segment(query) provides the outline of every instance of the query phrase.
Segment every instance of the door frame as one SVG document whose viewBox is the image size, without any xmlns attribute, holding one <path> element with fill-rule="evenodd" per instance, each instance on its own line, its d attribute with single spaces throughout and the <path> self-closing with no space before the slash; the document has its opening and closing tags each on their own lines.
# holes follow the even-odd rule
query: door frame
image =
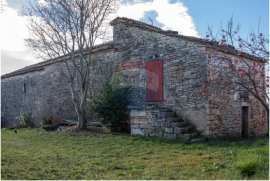
<svg viewBox="0 0 270 181">
<path fill-rule="evenodd" d="M 241 109 L 241 114 L 240 129 L 240 137 L 242 138 L 249 137 L 249 107 L 248 105 L 244 105 L 244 107 L 242 104 Z M 244 135 L 242 135 L 242 131 L 243 115 L 243 109 L 246 109 L 245 122 L 246 126 L 245 124 L 245 131 Z"/>
</svg>

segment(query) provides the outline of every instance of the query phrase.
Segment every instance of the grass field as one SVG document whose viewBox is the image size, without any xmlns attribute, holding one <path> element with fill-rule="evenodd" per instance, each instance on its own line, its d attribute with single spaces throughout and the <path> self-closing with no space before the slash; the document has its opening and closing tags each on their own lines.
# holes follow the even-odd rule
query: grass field
<svg viewBox="0 0 270 181">
<path fill-rule="evenodd" d="M 36 129 L 29 130 L 25 129 L 19 129 L 17 134 L 12 130 L 1 129 L 1 179 L 46 179 L 53 180 L 66 179 L 73 180 L 86 179 L 90 180 L 99 179 L 116 179 L 120 180 L 131 179 L 146 179 L 165 180 L 174 179 L 181 180 L 194 179 L 250 179 L 269 180 L 269 144 L 267 139 L 249 143 L 239 142 L 215 142 L 195 143 L 143 137 L 108 133 L 109 134 L 93 133 L 89 132 L 77 134 L 67 133 L 47 132 Z"/>
</svg>

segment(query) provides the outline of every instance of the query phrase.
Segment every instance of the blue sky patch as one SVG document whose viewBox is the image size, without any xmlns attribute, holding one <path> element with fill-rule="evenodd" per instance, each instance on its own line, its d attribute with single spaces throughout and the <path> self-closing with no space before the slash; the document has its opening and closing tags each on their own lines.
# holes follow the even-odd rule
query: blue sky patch
<svg viewBox="0 0 270 181">
<path fill-rule="evenodd" d="M 151 18 L 153 22 L 153 26 L 162 27 L 163 27 L 163 24 L 161 24 L 158 22 L 157 22 L 156 18 L 158 15 L 156 11 L 148 11 L 150 12 L 145 12 L 145 13 L 144 17 L 139 20 L 148 24 L 152 24 L 151 19 L 150 21 L 149 17 Z"/>
</svg>

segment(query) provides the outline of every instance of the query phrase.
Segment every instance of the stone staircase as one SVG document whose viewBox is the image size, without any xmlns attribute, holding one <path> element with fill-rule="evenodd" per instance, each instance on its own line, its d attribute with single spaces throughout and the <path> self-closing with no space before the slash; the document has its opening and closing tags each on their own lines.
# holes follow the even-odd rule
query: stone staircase
<svg viewBox="0 0 270 181">
<path fill-rule="evenodd" d="M 186 140 L 192 140 L 190 141 L 196 142 L 205 141 L 205 138 L 200 135 L 199 131 L 198 131 L 192 126 L 186 122 L 185 122 L 174 113 L 171 109 L 159 107 L 153 107 L 151 111 L 150 111 L 152 118 L 153 119 L 157 121 L 155 122 L 160 122 L 161 132 L 162 130 L 162 137 L 169 139 Z"/>
</svg>

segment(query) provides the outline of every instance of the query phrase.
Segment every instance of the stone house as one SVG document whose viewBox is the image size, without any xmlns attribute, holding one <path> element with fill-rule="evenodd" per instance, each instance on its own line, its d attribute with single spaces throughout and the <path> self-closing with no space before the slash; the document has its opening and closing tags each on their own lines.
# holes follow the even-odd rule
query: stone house
<svg viewBox="0 0 270 181">
<path fill-rule="evenodd" d="M 244 96 L 239 94 L 222 109 L 220 107 L 223 97 L 231 96 L 222 91 L 218 94 L 219 98 L 210 104 L 204 96 L 197 95 L 195 99 L 190 96 L 193 92 L 198 92 L 200 87 L 196 81 L 196 75 L 202 63 L 210 68 L 212 59 L 207 56 L 205 49 L 215 49 L 218 53 L 228 55 L 236 58 L 234 47 L 223 47 L 216 43 L 199 38 L 180 35 L 174 31 L 166 31 L 148 24 L 130 19 L 118 17 L 110 23 L 113 28 L 113 41 L 95 46 L 93 52 L 95 56 L 90 83 L 89 92 L 92 96 L 98 93 L 100 82 L 106 77 L 111 75 L 115 72 L 119 72 L 122 81 L 130 81 L 133 87 L 132 92 L 132 103 L 129 107 L 131 111 L 131 133 L 170 138 L 182 138 L 187 127 L 180 126 L 187 123 L 199 130 L 201 134 L 213 139 L 239 139 L 243 136 L 256 136 L 265 135 L 267 131 L 267 115 L 260 103 L 250 95 Z M 54 120 L 74 119 L 76 115 L 68 84 L 58 72 L 52 60 L 47 60 L 1 76 L 1 112 L 5 116 L 6 126 L 18 123 L 19 110 L 30 111 L 35 121 L 39 122 L 53 114 Z M 241 55 L 248 61 L 257 61 L 254 57 L 247 54 Z M 208 76 L 208 72 L 204 70 L 203 75 Z"/>
</svg>

